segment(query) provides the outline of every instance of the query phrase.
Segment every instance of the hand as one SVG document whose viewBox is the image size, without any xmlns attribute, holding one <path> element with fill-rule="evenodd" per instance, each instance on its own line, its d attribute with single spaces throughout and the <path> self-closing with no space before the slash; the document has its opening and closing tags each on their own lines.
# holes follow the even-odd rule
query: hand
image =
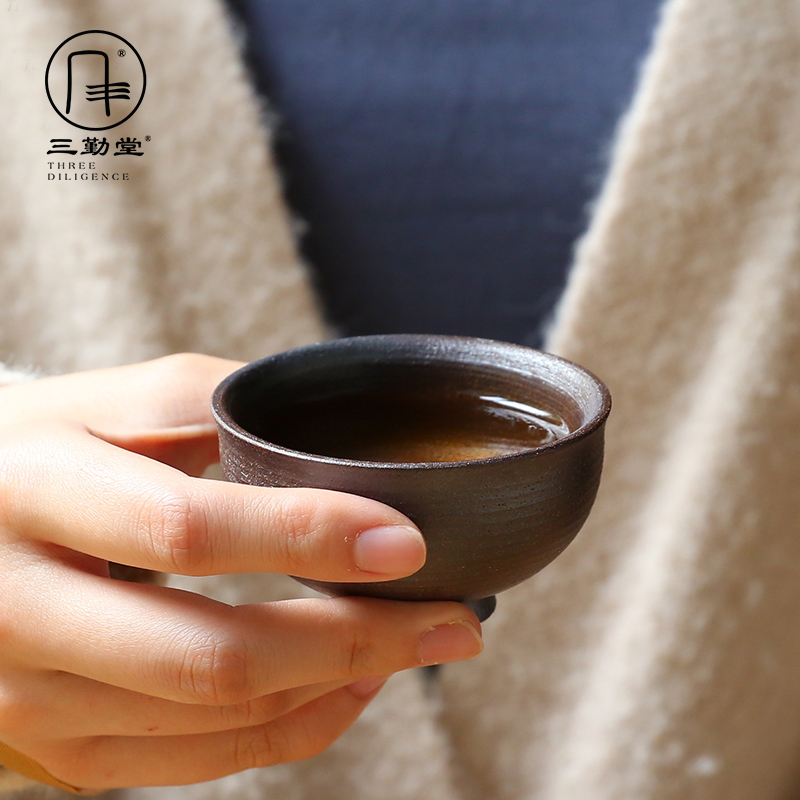
<svg viewBox="0 0 800 800">
<path fill-rule="evenodd" d="M 162 572 L 201 575 L 256 571 L 292 574 L 323 580 L 370 581 L 396 578 L 415 572 L 424 562 L 424 541 L 402 514 L 365 498 L 318 490 L 256 488 L 197 478 L 217 457 L 217 440 L 208 405 L 212 388 L 239 364 L 201 356 L 174 356 L 143 364 L 52 378 L 0 389 L 0 741 L 35 760 L 59 780 L 87 789 L 200 782 L 249 768 L 309 757 L 328 746 L 353 722 L 389 674 L 411 667 L 471 657 L 481 651 L 479 622 L 466 607 L 453 603 L 403 603 L 362 598 L 310 599 L 233 607 L 185 591 L 112 580 L 108 561 Z"/>
</svg>

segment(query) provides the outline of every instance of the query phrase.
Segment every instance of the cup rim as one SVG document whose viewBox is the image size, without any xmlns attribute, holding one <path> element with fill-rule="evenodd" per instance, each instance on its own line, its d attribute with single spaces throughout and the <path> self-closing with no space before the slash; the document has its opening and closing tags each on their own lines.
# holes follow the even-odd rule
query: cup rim
<svg viewBox="0 0 800 800">
<path fill-rule="evenodd" d="M 611 410 L 611 394 L 604 382 L 589 370 L 570 360 L 542 350 L 504 341 L 475 337 L 423 334 L 380 334 L 366 336 L 346 337 L 305 345 L 270 355 L 244 365 L 223 379 L 214 390 L 211 401 L 211 411 L 218 425 L 236 438 L 245 440 L 260 448 L 309 462 L 347 467 L 391 470 L 460 469 L 514 461 L 538 456 L 573 443 L 586 437 L 603 425 Z M 511 453 L 483 458 L 449 462 L 390 462 L 359 460 L 309 453 L 279 445 L 257 436 L 241 426 L 232 418 L 227 406 L 227 400 L 234 385 L 248 375 L 261 369 L 267 362 L 304 355 L 315 350 L 352 346 L 358 342 L 374 345 L 384 343 L 401 345 L 442 343 L 446 345 L 488 349 L 498 348 L 522 354 L 534 353 L 557 364 L 561 364 L 587 378 L 599 397 L 598 411 L 573 432 L 553 441 Z"/>
</svg>

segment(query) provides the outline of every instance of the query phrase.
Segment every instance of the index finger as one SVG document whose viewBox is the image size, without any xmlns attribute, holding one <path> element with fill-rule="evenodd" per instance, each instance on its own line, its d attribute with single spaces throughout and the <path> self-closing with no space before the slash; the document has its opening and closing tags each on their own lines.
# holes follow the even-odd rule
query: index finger
<svg viewBox="0 0 800 800">
<path fill-rule="evenodd" d="M 376 501 L 352 495 L 322 490 L 253 487 L 192 478 L 173 468 L 108 444 L 75 425 L 46 425 L 4 448 L 4 462 L 14 475 L 14 491 L 2 498 L 2 524 L 26 538 L 49 542 L 103 559 L 146 569 L 190 575 L 202 575 L 238 572 L 273 572 L 331 581 L 365 581 L 386 580 L 415 572 L 425 561 L 425 543 L 418 529 L 401 513 Z"/>
</svg>

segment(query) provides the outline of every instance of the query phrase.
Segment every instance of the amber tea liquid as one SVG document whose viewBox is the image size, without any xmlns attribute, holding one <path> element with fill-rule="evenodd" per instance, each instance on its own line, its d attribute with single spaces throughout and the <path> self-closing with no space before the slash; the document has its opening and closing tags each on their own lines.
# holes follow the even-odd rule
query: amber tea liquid
<svg viewBox="0 0 800 800">
<path fill-rule="evenodd" d="M 563 419 L 543 409 L 504 397 L 470 392 L 446 393 L 396 385 L 390 388 L 376 387 L 324 397 L 295 397 L 284 406 L 264 410 L 252 432 L 269 441 L 287 448 L 313 454 L 360 461 L 401 463 L 452 462 L 486 458 L 523 451 L 562 438 L 570 432 Z"/>
</svg>

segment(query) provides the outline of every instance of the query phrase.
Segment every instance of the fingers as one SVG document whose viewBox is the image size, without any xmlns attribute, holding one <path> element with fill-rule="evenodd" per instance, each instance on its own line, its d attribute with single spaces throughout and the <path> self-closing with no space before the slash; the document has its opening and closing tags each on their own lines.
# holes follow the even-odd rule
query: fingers
<svg viewBox="0 0 800 800">
<path fill-rule="evenodd" d="M 209 733 L 262 725 L 330 692 L 348 685 L 351 681 L 338 681 L 299 687 L 256 698 L 247 702 L 226 706 L 218 706 L 178 703 L 134 692 L 74 675 L 58 672 L 21 670 L 15 673 L 6 670 L 0 683 L 0 725 L 6 737 L 33 740 L 44 737 L 53 741 L 102 736 L 159 737 Z"/>
<path fill-rule="evenodd" d="M 140 584 L 126 584 L 68 569 L 56 571 L 45 560 L 38 569 L 27 568 L 24 583 L 11 580 L 4 590 L 8 602 L 23 610 L 4 636 L 4 657 L 30 667 L 67 672 L 137 692 L 182 703 L 230 706 L 299 686 L 391 674 L 411 667 L 471 657 L 482 649 L 478 619 L 466 607 L 455 603 L 404 603 L 361 598 L 302 600 L 234 608 L 191 593 Z"/>
<path fill-rule="evenodd" d="M 139 364 L 48 378 L 4 388 L 0 396 L 0 425 L 10 425 L 52 419 L 61 419 L 86 425 L 101 435 L 119 435 L 140 430 L 171 428 L 213 423 L 210 407 L 210 398 L 214 388 L 224 378 L 243 363 L 193 354 L 178 354 Z"/>
<path fill-rule="evenodd" d="M 117 446 L 163 462 L 192 475 L 201 475 L 208 466 L 218 460 L 218 438 L 210 407 L 210 398 L 215 386 L 242 363 L 193 354 L 179 354 L 140 364 L 55 377 L 4 388 L 0 396 L 0 429 L 53 420 L 70 422 L 89 428 L 95 435 Z"/>
<path fill-rule="evenodd" d="M 266 724 L 225 732 L 186 736 L 155 738 L 135 737 L 113 738 L 102 737 L 70 745 L 53 745 L 28 748 L 27 752 L 55 776 L 68 784 L 89 789 L 105 789 L 131 786 L 178 785 L 213 780 L 239 771 L 309 758 L 327 748 L 351 725 L 380 687 L 365 697 L 346 687 L 332 692 Z"/>
<path fill-rule="evenodd" d="M 260 571 L 287 574 L 332 581 L 369 581 L 393 579 L 415 572 L 425 561 L 425 546 L 421 534 L 402 514 L 382 504 L 356 496 L 320 490 L 263 488 L 194 479 L 155 461 L 119 449 L 70 424 L 41 426 L 16 443 L 7 443 L 2 453 L 9 491 L 0 491 L 0 523 L 28 538 L 48 542 L 110 561 L 163 572 L 197 575 Z"/>
</svg>

